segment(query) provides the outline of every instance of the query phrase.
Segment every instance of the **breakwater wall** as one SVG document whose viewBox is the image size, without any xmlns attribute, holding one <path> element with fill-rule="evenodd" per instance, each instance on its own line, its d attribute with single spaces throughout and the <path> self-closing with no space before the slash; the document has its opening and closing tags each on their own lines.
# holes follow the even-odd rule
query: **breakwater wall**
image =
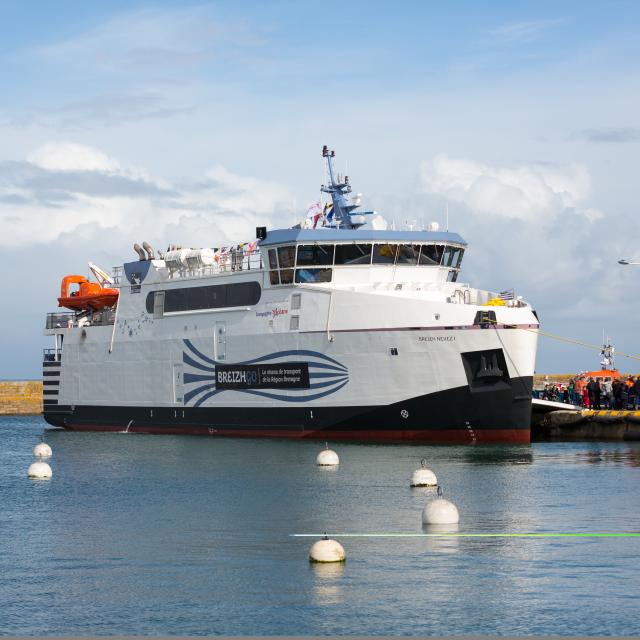
<svg viewBox="0 0 640 640">
<path fill-rule="evenodd" d="M 640 441 L 640 411 L 592 410 L 573 411 L 569 410 L 556 410 L 537 416 L 534 410 L 532 425 L 532 439 L 566 441 L 607 440 Z"/>
<path fill-rule="evenodd" d="M 43 385 L 41 381 L 0 381 L 0 415 L 34 415 L 42 413 Z"/>
</svg>

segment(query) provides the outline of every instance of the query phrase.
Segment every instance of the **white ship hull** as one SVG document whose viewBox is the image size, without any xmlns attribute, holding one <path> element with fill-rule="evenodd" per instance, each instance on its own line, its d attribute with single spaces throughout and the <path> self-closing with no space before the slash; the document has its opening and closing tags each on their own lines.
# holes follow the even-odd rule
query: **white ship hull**
<svg viewBox="0 0 640 640">
<path fill-rule="evenodd" d="M 430 290 L 412 288 L 356 291 L 315 286 L 264 289 L 259 303 L 250 309 L 168 315 L 158 319 L 140 308 L 141 298 L 133 293 L 122 297 L 116 324 L 64 330 L 64 355 L 44 369 L 60 372 L 57 394 L 51 393 L 44 411 L 48 422 L 71 429 L 106 429 L 166 433 L 302 437 L 367 440 L 463 442 L 529 442 L 531 392 L 538 324 L 529 307 L 500 309 L 502 321 L 483 325 L 473 324 L 477 311 L 486 307 L 433 300 Z M 500 374 L 479 383 L 472 375 L 479 354 L 497 355 Z M 220 282 L 254 281 L 262 272 L 225 277 Z"/>
</svg>

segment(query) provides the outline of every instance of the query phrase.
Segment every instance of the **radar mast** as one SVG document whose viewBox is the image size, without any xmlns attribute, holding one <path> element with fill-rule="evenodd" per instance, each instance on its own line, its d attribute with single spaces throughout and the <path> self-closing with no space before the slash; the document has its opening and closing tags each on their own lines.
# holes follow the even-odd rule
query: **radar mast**
<svg viewBox="0 0 640 640">
<path fill-rule="evenodd" d="M 332 199 L 332 210 L 328 217 L 330 220 L 330 226 L 352 229 L 360 227 L 365 221 L 358 216 L 354 221 L 351 213 L 359 206 L 359 202 L 351 203 L 347 200 L 346 195 L 352 191 L 348 176 L 341 177 L 340 175 L 336 174 L 333 162 L 335 157 L 335 150 L 329 150 L 327 145 L 323 145 L 322 154 L 326 161 L 329 180 L 329 185 L 321 185 L 321 191 L 330 194 Z"/>
</svg>

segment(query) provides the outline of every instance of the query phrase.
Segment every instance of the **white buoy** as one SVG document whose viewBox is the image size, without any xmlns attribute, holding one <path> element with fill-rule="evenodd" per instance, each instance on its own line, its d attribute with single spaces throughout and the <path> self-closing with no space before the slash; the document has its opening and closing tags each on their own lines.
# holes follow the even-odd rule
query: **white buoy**
<svg viewBox="0 0 640 640">
<path fill-rule="evenodd" d="M 28 470 L 28 477 L 36 479 L 48 479 L 52 477 L 52 470 L 48 463 L 40 461 L 31 464 Z"/>
<path fill-rule="evenodd" d="M 335 466 L 339 464 L 339 458 L 336 452 L 328 448 L 328 443 L 326 443 L 326 449 L 321 451 L 318 455 L 316 460 L 316 464 L 320 466 Z"/>
<path fill-rule="evenodd" d="M 423 511 L 422 516 L 423 523 L 429 525 L 442 525 L 457 524 L 459 521 L 459 513 L 457 507 L 451 502 L 441 497 L 442 493 L 441 487 L 438 487 L 438 498 L 428 502 Z"/>
<path fill-rule="evenodd" d="M 43 442 L 41 442 L 34 447 L 33 451 L 33 455 L 37 458 L 42 459 L 46 459 L 52 457 L 52 451 L 51 447 L 47 444 Z"/>
<path fill-rule="evenodd" d="M 309 554 L 310 561 L 316 563 L 340 563 L 345 562 L 346 558 L 344 549 L 340 543 L 325 536 L 324 538 L 316 542 L 311 548 Z"/>
<path fill-rule="evenodd" d="M 411 487 L 422 487 L 437 486 L 438 482 L 434 473 L 426 467 L 426 459 L 421 459 L 421 468 L 415 471 L 412 476 L 411 483 Z"/>
</svg>

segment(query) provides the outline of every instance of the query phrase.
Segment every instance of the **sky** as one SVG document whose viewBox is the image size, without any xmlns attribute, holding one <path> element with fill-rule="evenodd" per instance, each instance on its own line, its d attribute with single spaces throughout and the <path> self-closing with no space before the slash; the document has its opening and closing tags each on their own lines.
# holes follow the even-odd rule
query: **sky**
<svg viewBox="0 0 640 640">
<path fill-rule="evenodd" d="M 640 355 L 638 331 L 640 266 L 619 266 L 618 259 L 640 257 L 638 216 L 640 129 L 640 4 L 634 1 L 586 2 L 387 2 L 167 2 L 3 1 L 0 7 L 0 243 L 5 270 L 5 311 L 0 316 L 0 378 L 36 378 L 40 376 L 45 313 L 55 310 L 61 276 L 86 271 L 89 259 L 106 268 L 134 259 L 132 244 L 210 246 L 252 239 L 255 226 L 282 227 L 300 221 L 323 179 L 321 145 L 336 149 L 338 169 L 347 171 L 362 200 L 398 226 L 444 220 L 469 243 L 460 279 L 476 287 L 499 291 L 512 288 L 535 306 L 545 332 L 598 345 L 608 333 L 621 354 Z M 537 362 L 538 373 L 572 372 L 597 367 L 599 353 L 541 336 Z M 640 372 L 640 359 L 618 357 L 620 370 Z"/>
</svg>

